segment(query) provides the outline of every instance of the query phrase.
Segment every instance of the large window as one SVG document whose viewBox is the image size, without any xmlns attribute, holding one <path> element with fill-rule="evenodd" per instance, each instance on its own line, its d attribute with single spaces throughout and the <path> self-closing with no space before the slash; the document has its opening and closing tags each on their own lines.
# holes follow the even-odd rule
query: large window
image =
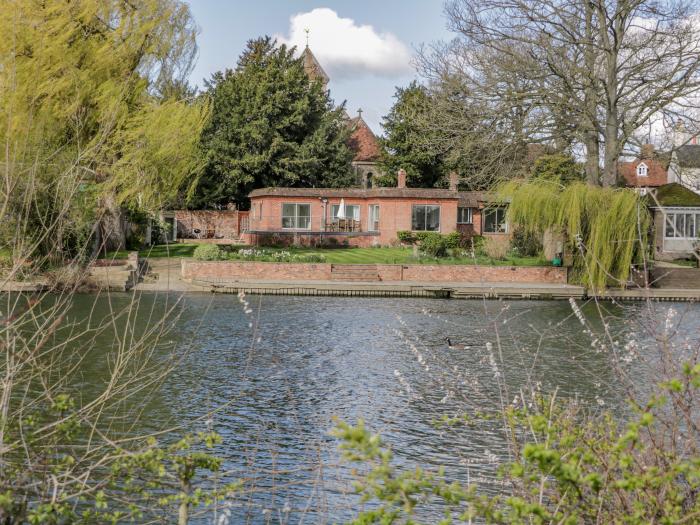
<svg viewBox="0 0 700 525">
<path fill-rule="evenodd" d="M 368 231 L 379 231 L 379 220 L 380 214 L 379 205 L 369 205 L 369 216 Z"/>
<path fill-rule="evenodd" d="M 440 207 L 432 205 L 414 205 L 412 208 L 412 231 L 440 231 Z"/>
<path fill-rule="evenodd" d="M 360 221 L 360 205 L 345 205 L 345 219 L 351 219 L 355 221 Z M 335 205 L 331 205 L 331 222 L 339 222 L 338 214 L 340 207 L 339 203 Z"/>
<path fill-rule="evenodd" d="M 310 229 L 311 221 L 310 204 L 284 203 L 282 207 L 282 229 Z"/>
<path fill-rule="evenodd" d="M 695 239 L 699 237 L 698 227 L 700 227 L 700 213 L 673 212 L 666 214 L 666 218 L 665 237 L 671 239 Z"/>
<path fill-rule="evenodd" d="M 473 212 L 472 208 L 468 207 L 458 207 L 457 224 L 473 224 Z"/>
<path fill-rule="evenodd" d="M 497 207 L 495 208 L 489 208 L 484 210 L 483 215 L 483 233 L 507 233 L 506 214 L 506 209 L 501 207 Z"/>
</svg>

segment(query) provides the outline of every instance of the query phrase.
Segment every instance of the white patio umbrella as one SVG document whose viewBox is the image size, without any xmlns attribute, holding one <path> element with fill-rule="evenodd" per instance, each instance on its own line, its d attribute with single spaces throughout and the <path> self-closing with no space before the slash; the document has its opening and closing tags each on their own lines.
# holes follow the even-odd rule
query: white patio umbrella
<svg viewBox="0 0 700 525">
<path fill-rule="evenodd" d="M 345 200 L 341 198 L 341 199 L 336 216 L 337 219 L 346 219 L 346 207 L 344 201 Z"/>
</svg>

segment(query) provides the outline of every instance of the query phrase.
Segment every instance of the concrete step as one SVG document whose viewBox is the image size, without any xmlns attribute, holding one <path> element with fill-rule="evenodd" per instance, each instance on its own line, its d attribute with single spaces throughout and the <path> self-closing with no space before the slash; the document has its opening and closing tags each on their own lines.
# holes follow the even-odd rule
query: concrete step
<svg viewBox="0 0 700 525">
<path fill-rule="evenodd" d="M 119 266 L 95 267 L 90 268 L 89 274 L 87 280 L 93 286 L 102 289 L 107 289 L 113 291 L 126 291 L 132 288 L 138 282 L 139 276 L 138 270 L 127 265 Z"/>
<path fill-rule="evenodd" d="M 377 271 L 377 264 L 332 264 L 332 270 L 337 270 L 341 271 L 348 270 L 352 271 L 357 270 L 370 270 Z"/>
<path fill-rule="evenodd" d="M 377 282 L 380 280 L 378 276 L 379 275 L 338 275 L 332 274 L 331 279 L 332 281 L 355 282 Z"/>
<path fill-rule="evenodd" d="M 376 264 L 331 264 L 331 280 L 336 281 L 364 281 L 368 282 L 375 281 L 379 281 L 379 274 Z"/>
<path fill-rule="evenodd" d="M 356 264 L 358 265 L 347 264 L 339 265 L 333 264 L 331 267 L 331 280 L 336 281 L 364 281 L 368 282 L 380 280 L 378 273 L 377 266 L 369 264 Z"/>
</svg>

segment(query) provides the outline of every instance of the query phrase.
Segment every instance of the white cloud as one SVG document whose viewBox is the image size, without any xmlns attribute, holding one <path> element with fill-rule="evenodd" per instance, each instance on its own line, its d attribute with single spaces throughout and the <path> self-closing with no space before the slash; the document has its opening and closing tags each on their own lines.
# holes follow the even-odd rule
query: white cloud
<svg viewBox="0 0 700 525">
<path fill-rule="evenodd" d="M 310 47 L 324 69 L 332 79 L 363 74 L 371 74 L 394 77 L 410 72 L 410 51 L 393 33 L 379 33 L 370 25 L 357 25 L 353 19 L 339 17 L 336 12 L 328 8 L 317 8 L 308 12 L 297 14 L 291 17 L 288 37 L 277 35 L 278 41 L 303 50 L 306 44 L 306 28 L 310 31 Z"/>
</svg>

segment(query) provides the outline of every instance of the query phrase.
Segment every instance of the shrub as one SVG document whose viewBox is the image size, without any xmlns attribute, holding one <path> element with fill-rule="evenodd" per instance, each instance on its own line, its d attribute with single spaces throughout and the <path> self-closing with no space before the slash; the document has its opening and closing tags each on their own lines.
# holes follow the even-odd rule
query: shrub
<svg viewBox="0 0 700 525">
<path fill-rule="evenodd" d="M 446 236 L 444 236 L 434 232 L 424 232 L 428 235 L 422 235 L 422 238 L 420 242 L 420 250 L 427 255 L 434 257 L 444 257 L 447 255 L 448 245 Z"/>
<path fill-rule="evenodd" d="M 307 255 L 300 255 L 296 256 L 301 260 L 298 262 L 317 263 L 322 263 L 326 261 L 326 257 L 320 254 L 309 254 Z"/>
<path fill-rule="evenodd" d="M 542 236 L 541 234 L 529 232 L 521 228 L 517 228 L 513 233 L 513 237 L 511 243 L 511 248 L 516 256 L 531 257 L 539 255 L 543 249 Z"/>
<path fill-rule="evenodd" d="M 228 259 L 247 261 L 280 262 L 303 263 L 321 263 L 326 261 L 325 255 L 317 254 L 294 254 L 288 250 L 274 251 L 265 249 L 249 248 L 245 248 L 228 254 Z"/>
<path fill-rule="evenodd" d="M 416 235 L 410 231 L 397 231 L 397 240 L 404 244 L 414 244 L 417 239 Z"/>
<path fill-rule="evenodd" d="M 225 255 L 223 251 L 217 245 L 213 244 L 203 244 L 196 247 L 194 251 L 193 257 L 197 260 L 208 261 L 212 261 L 219 260 L 223 259 Z"/>
<path fill-rule="evenodd" d="M 510 240 L 506 237 L 492 237 L 485 239 L 483 249 L 485 254 L 492 259 L 505 259 L 508 253 L 510 246 Z"/>
<path fill-rule="evenodd" d="M 473 256 L 481 256 L 486 255 L 484 247 L 485 245 L 485 238 L 480 235 L 474 235 L 470 237 L 466 247 L 469 251 L 473 252 Z"/>
<path fill-rule="evenodd" d="M 323 245 L 326 247 L 333 248 L 337 248 L 339 244 L 338 239 L 335 237 L 329 237 L 324 240 Z"/>
<path fill-rule="evenodd" d="M 448 249 L 456 249 L 462 246 L 462 237 L 463 237 L 461 233 L 457 231 L 444 235 L 445 242 Z"/>
</svg>

